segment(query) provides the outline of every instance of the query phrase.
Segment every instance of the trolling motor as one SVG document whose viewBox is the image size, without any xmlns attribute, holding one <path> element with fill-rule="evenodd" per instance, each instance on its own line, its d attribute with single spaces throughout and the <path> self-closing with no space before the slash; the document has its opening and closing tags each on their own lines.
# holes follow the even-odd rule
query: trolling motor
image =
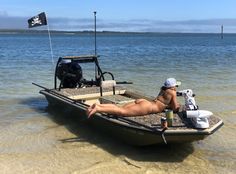
<svg viewBox="0 0 236 174">
<path fill-rule="evenodd" d="M 193 124 L 196 128 L 200 128 L 204 129 L 209 127 L 209 123 L 208 118 L 209 117 L 214 114 L 213 113 L 209 111 L 205 110 L 199 110 L 199 108 L 196 104 L 195 98 L 195 95 L 191 89 L 184 89 L 186 90 L 179 91 L 177 92 L 177 96 L 183 96 L 185 100 L 185 105 L 187 118 L 190 118 Z"/>
</svg>

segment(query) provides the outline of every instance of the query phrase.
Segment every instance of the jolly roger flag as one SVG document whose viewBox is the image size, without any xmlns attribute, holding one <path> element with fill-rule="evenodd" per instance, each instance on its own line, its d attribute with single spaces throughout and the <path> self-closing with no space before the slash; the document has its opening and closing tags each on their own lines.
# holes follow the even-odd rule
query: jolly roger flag
<svg viewBox="0 0 236 174">
<path fill-rule="evenodd" d="M 38 15 L 33 17 L 28 20 L 28 27 L 31 28 L 40 26 L 45 25 L 47 25 L 47 21 L 45 12 L 43 12 L 39 14 Z"/>
</svg>

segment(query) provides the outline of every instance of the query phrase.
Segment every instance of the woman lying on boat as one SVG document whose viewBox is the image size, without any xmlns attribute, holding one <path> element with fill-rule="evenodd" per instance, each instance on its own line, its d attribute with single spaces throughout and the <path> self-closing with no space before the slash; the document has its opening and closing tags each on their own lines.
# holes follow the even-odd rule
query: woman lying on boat
<svg viewBox="0 0 236 174">
<path fill-rule="evenodd" d="M 164 83 L 164 84 L 161 88 L 158 96 L 152 101 L 151 101 L 144 99 L 138 99 L 134 101 L 136 102 L 129 103 L 122 106 L 118 106 L 114 104 L 96 104 L 96 103 L 90 106 L 87 110 L 88 118 L 89 118 L 96 113 L 104 113 L 122 116 L 140 116 L 157 113 L 161 112 L 165 109 L 167 108 L 171 109 L 175 112 L 179 110 L 180 105 L 177 101 L 176 89 L 181 83 L 182 82 L 177 82 L 176 79 L 172 78 L 168 78 Z"/>
</svg>

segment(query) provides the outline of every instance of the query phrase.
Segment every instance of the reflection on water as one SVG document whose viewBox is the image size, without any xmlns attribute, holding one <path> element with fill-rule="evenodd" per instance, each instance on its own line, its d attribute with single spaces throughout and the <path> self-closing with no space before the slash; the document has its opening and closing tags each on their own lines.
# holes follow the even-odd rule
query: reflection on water
<svg viewBox="0 0 236 174">
<path fill-rule="evenodd" d="M 104 149 L 110 153 L 114 155 L 124 155 L 130 158 L 134 158 L 135 160 L 142 161 L 152 161 L 175 162 L 182 161 L 185 157 L 193 152 L 193 148 L 191 144 L 182 144 L 181 150 L 178 146 L 180 145 L 164 145 L 144 147 L 136 147 L 124 144 L 115 138 L 105 134 L 94 128 L 89 124 L 88 120 L 83 118 L 79 118 L 79 114 L 68 112 L 64 112 L 59 110 L 55 111 L 55 108 L 49 106 L 48 110 L 50 114 L 55 116 L 50 117 L 58 124 L 62 124 L 72 133 L 78 137 L 63 139 L 59 140 L 63 143 L 68 143 L 86 141 L 96 145 Z M 105 146 L 100 142 L 106 142 Z M 127 152 L 127 148 L 133 149 L 132 151 L 128 150 Z M 113 148 L 116 146 L 118 148 Z"/>
</svg>

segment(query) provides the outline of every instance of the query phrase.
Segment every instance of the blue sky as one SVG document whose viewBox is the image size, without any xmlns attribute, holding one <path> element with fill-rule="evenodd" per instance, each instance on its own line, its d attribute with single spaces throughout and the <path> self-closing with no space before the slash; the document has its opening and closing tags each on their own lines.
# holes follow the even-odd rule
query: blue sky
<svg viewBox="0 0 236 174">
<path fill-rule="evenodd" d="M 50 28 L 56 30 L 72 30 L 74 31 L 89 30 L 93 29 L 93 11 L 97 11 L 97 20 L 98 30 L 126 31 L 167 32 L 220 32 L 220 26 L 224 24 L 224 32 L 236 32 L 236 0 L 65 0 L 40 0 L 36 1 L 32 0 L 0 0 L 0 29 L 11 28 L 27 28 L 27 19 L 43 11 L 46 12 Z"/>
</svg>

